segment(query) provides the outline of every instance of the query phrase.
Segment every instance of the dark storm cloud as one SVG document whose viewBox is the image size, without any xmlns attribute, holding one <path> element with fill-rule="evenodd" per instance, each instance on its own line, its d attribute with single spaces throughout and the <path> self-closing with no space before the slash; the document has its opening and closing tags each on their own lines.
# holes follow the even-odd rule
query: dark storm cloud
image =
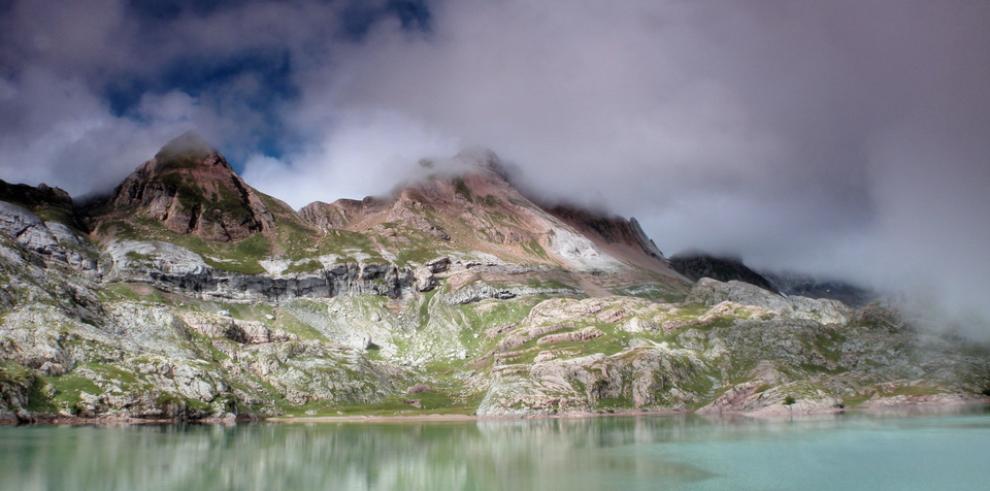
<svg viewBox="0 0 990 491">
<path fill-rule="evenodd" d="M 337 42 L 357 42 L 354 32 L 370 30 L 376 23 L 392 19 L 410 26 L 426 25 L 429 16 L 416 17 L 406 2 L 239 1 L 235 2 L 132 2 L 121 0 L 48 0 L 9 2 L 0 23 L 0 178 L 33 182 L 47 181 L 77 193 L 109 187 L 173 136 L 194 127 L 237 160 L 254 150 L 278 155 L 283 141 L 294 142 L 293 134 L 281 134 L 279 106 L 298 97 L 293 79 L 297 66 L 327 66 L 331 61 L 330 47 Z M 360 15 L 353 14 L 355 5 L 361 5 Z"/>
<path fill-rule="evenodd" d="M 929 292 L 933 307 L 961 316 L 989 313 L 982 300 L 987 294 L 990 199 L 990 2 L 963 0 L 940 2 L 898 0 L 701 2 L 464 0 L 431 2 L 212 2 L 196 6 L 176 1 L 148 10 L 123 2 L 14 2 L 0 24 L 0 174 L 5 179 L 54 182 L 77 192 L 106 185 L 149 155 L 168 137 L 193 125 L 240 161 L 251 183 L 295 204 L 387 191 L 422 156 L 445 156 L 473 143 L 490 147 L 522 169 L 524 184 L 548 196 L 636 215 L 666 251 L 693 248 L 737 254 L 758 266 L 804 270 L 847 277 L 889 290 Z"/>
</svg>

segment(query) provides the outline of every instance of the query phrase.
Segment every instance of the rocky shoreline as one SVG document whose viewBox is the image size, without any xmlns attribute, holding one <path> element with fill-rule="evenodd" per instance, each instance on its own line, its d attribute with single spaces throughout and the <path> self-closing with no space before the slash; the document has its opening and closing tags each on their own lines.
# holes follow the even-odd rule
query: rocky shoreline
<svg viewBox="0 0 990 491">
<path fill-rule="evenodd" d="M 573 412 L 561 414 L 536 414 L 517 416 L 480 416 L 476 414 L 441 413 L 403 414 L 384 415 L 380 414 L 358 414 L 327 416 L 279 416 L 259 418 L 246 416 L 215 418 L 204 418 L 190 421 L 171 418 L 148 419 L 128 417 L 55 417 L 24 421 L 0 418 L 0 425 L 70 425 L 107 426 L 195 424 L 200 425 L 229 425 L 250 423 L 304 424 L 357 423 L 400 423 L 543 420 L 548 419 L 575 419 L 621 417 L 658 417 L 684 415 L 694 415 L 716 420 L 754 419 L 768 421 L 818 418 L 824 416 L 854 415 L 897 416 L 932 415 L 983 410 L 990 412 L 990 397 L 975 397 L 964 395 L 947 394 L 937 397 L 926 396 L 912 397 L 901 396 L 870 401 L 854 408 L 822 408 L 818 410 L 793 412 L 788 410 L 758 413 L 730 412 L 717 413 L 668 409 L 628 409 L 587 412 Z"/>
</svg>

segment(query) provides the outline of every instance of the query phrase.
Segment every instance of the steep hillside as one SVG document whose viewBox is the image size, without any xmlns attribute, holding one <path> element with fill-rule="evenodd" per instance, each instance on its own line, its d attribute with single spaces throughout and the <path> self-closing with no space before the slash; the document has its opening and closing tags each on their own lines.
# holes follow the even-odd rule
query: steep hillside
<svg viewBox="0 0 990 491">
<path fill-rule="evenodd" d="M 512 416 L 631 411 L 695 411 L 767 415 L 826 412 L 894 404 L 941 404 L 980 401 L 990 394 L 990 350 L 951 335 L 920 332 L 896 313 L 871 304 L 856 310 L 837 301 L 783 296 L 742 282 L 702 279 L 693 283 L 674 270 L 636 222 L 570 207 L 542 207 L 518 191 L 501 171 L 495 154 L 473 152 L 422 167 L 423 177 L 399 186 L 390 196 L 310 204 L 298 213 L 245 184 L 218 153 L 188 134 L 168 145 L 103 199 L 80 207 L 58 189 L 0 184 L 0 419 L 47 420 L 61 418 L 192 419 L 312 415 L 457 413 Z"/>
<path fill-rule="evenodd" d="M 360 200 L 339 200 L 332 203 L 314 203 L 303 208 L 300 213 L 311 223 L 326 230 L 342 229 L 373 234 L 387 239 L 382 248 L 423 248 L 438 247 L 451 251 L 478 251 L 515 263 L 547 264 L 574 270 L 612 272 L 642 265 L 624 261 L 622 256 L 608 254 L 596 243 L 636 247 L 640 255 L 648 255 L 653 262 L 638 261 L 661 273 L 671 273 L 659 251 L 634 223 L 623 221 L 610 230 L 611 221 L 580 210 L 575 211 L 576 220 L 561 219 L 551 210 L 545 210 L 518 191 L 500 170 L 498 159 L 492 152 L 460 154 L 442 170 L 425 168 L 420 179 L 397 188 L 390 196 Z M 592 227 L 600 224 L 605 225 L 600 231 Z"/>
<path fill-rule="evenodd" d="M 44 220 L 58 223 L 75 228 L 81 228 L 73 201 L 69 194 L 60 188 L 53 188 L 43 184 L 36 187 L 20 184 L 13 184 L 0 180 L 0 195 L 6 203 L 14 204 L 29 210 Z"/>
<path fill-rule="evenodd" d="M 223 156 L 194 134 L 187 133 L 170 142 L 117 186 L 111 195 L 85 203 L 77 211 L 92 232 L 92 238 L 107 248 L 115 242 L 156 240 L 177 245 L 196 253 L 211 267 L 222 272 L 259 274 L 267 271 L 262 264 L 268 258 L 281 257 L 289 261 L 307 259 L 334 248 L 322 242 L 319 231 L 308 225 L 288 205 L 251 187 L 236 174 Z"/>
<path fill-rule="evenodd" d="M 187 133 L 171 141 L 158 152 L 155 157 L 142 165 L 119 185 L 105 203 L 100 204 L 93 217 L 95 229 L 106 228 L 116 220 L 126 220 L 136 215 L 156 221 L 172 232 L 191 235 L 207 240 L 231 242 L 243 239 L 257 232 L 271 233 L 275 225 L 275 218 L 260 194 L 241 180 L 223 157 L 195 134 Z"/>
<path fill-rule="evenodd" d="M 672 296 L 684 294 L 689 285 L 687 280 L 672 270 L 660 251 L 633 220 L 601 216 L 589 211 L 562 207 L 544 208 L 519 192 L 501 170 L 497 156 L 490 152 L 472 152 L 459 155 L 443 166 L 423 168 L 421 179 L 399 186 L 390 196 L 309 204 L 299 212 L 310 224 L 330 233 L 342 230 L 362 234 L 374 242 L 380 254 L 402 264 L 446 256 L 491 263 L 512 264 L 516 273 L 528 268 L 542 275 L 551 270 L 567 282 L 592 295 L 610 294 L 620 289 L 638 286 Z"/>
</svg>

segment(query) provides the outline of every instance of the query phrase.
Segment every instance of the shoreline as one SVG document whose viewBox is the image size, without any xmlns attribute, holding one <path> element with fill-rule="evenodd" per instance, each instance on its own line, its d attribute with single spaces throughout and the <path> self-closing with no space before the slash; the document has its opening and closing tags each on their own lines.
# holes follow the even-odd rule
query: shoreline
<svg viewBox="0 0 990 491">
<path fill-rule="evenodd" d="M 574 412 L 557 414 L 507 415 L 480 416 L 472 414 L 441 413 L 380 415 L 365 415 L 295 416 L 207 418 L 192 420 L 179 420 L 171 418 L 161 418 L 99 417 L 95 418 L 73 417 L 40 417 L 30 421 L 19 421 L 15 419 L 0 419 L 0 426 L 41 425 L 97 426 L 188 425 L 235 425 L 241 423 L 308 424 L 355 423 L 359 424 L 396 423 L 450 423 L 480 421 L 570 420 L 617 417 L 695 416 L 714 419 L 783 420 L 800 420 L 851 414 L 858 414 L 878 416 L 905 416 L 956 412 L 965 409 L 990 408 L 990 397 L 974 398 L 953 397 L 947 398 L 908 400 L 896 398 L 875 401 L 851 408 L 804 412 L 797 414 L 758 414 L 743 412 L 700 413 L 696 411 L 665 409 L 655 409 L 647 410 L 633 409 L 602 412 Z"/>
<path fill-rule="evenodd" d="M 573 412 L 557 414 L 507 415 L 482 416 L 467 414 L 429 414 L 407 415 L 350 415 L 279 417 L 265 418 L 263 422 L 286 424 L 339 423 L 389 423 L 412 422 L 453 422 L 476 421 L 516 421 L 566 419 L 582 419 L 616 417 L 643 416 L 672 416 L 693 414 L 693 411 L 666 409 L 653 409 L 649 410 L 631 409 L 600 412 Z"/>
</svg>

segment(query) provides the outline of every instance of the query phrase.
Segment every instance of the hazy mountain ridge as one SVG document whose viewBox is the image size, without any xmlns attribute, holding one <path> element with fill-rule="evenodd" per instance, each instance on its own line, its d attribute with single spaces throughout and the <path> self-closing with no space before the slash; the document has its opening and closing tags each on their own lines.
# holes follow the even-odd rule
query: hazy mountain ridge
<svg viewBox="0 0 990 491">
<path fill-rule="evenodd" d="M 723 281 L 735 280 L 744 282 L 785 295 L 790 295 L 838 300 L 853 307 L 863 306 L 877 299 L 879 295 L 871 290 L 837 279 L 819 278 L 811 275 L 784 271 L 755 271 L 738 258 L 717 256 L 698 252 L 678 253 L 670 259 L 671 266 L 680 273 L 695 281 L 705 277 Z"/>
<path fill-rule="evenodd" d="M 0 393 L 0 416 L 23 419 L 60 416 L 162 418 L 194 418 L 379 411 L 391 413 L 453 411 L 493 415 L 552 414 L 630 409 L 761 413 L 835 411 L 846 405 L 978 400 L 990 387 L 990 357 L 979 348 L 960 349 L 961 341 L 917 332 L 894 313 L 872 305 L 856 310 L 834 300 L 786 297 L 738 281 L 687 280 L 634 221 L 568 206 L 542 206 L 513 187 L 492 152 L 468 152 L 443 163 L 422 165 L 423 178 L 399 186 L 388 196 L 307 205 L 298 212 L 245 184 L 220 154 L 191 134 L 170 143 L 123 181 L 110 196 L 79 206 L 58 189 L 0 184 Z"/>
<path fill-rule="evenodd" d="M 737 280 L 752 284 L 764 289 L 779 293 L 780 291 L 770 280 L 747 266 L 738 258 L 716 256 L 698 252 L 689 252 L 675 255 L 671 259 L 671 263 L 674 269 L 692 280 L 696 281 L 702 278 L 709 278 L 721 281 L 728 281 Z"/>
</svg>

